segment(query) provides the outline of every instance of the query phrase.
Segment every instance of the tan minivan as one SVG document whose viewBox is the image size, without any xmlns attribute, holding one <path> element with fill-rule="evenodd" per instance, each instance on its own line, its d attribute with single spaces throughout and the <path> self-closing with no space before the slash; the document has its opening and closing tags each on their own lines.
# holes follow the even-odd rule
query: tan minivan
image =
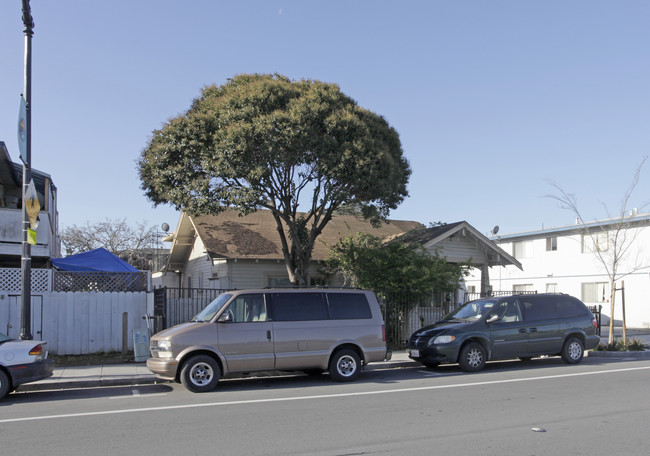
<svg viewBox="0 0 650 456">
<path fill-rule="evenodd" d="M 238 290 L 221 294 L 189 322 L 165 330 L 151 337 L 151 358 L 147 360 L 147 368 L 161 378 L 181 382 L 189 391 L 202 392 L 214 390 L 220 378 L 231 374 L 275 370 L 302 371 L 313 373 L 328 371 L 335 381 L 350 381 L 357 378 L 364 364 L 390 359 L 391 353 L 386 348 L 384 323 L 376 297 L 373 292 L 353 289 L 297 289 Z"/>
</svg>

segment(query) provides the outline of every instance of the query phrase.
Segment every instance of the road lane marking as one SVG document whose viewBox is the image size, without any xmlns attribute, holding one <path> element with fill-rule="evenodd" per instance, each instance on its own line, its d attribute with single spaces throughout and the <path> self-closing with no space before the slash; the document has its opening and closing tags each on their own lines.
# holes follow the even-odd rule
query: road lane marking
<svg viewBox="0 0 650 456">
<path fill-rule="evenodd" d="M 56 419 L 111 415 L 186 409 L 221 406 L 258 404 L 267 403 L 327 399 L 360 396 L 379 395 L 421 391 L 472 387 L 555 379 L 627 372 L 649 370 L 650 366 L 619 369 L 601 371 L 565 374 L 525 378 L 487 381 L 456 384 L 416 387 L 391 390 L 367 391 L 360 392 L 278 398 L 273 398 L 193 404 L 171 406 L 149 407 L 145 408 L 89 412 L 28 417 L 5 419 L 0 419 L 0 424 Z"/>
</svg>

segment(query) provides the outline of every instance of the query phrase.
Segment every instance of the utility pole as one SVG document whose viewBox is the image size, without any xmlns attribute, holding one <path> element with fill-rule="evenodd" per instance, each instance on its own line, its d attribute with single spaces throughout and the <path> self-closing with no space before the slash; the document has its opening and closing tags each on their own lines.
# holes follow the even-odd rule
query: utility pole
<svg viewBox="0 0 650 456">
<path fill-rule="evenodd" d="M 33 339 L 31 332 L 31 247 L 28 241 L 29 237 L 30 220 L 27 211 L 27 203 L 26 198 L 28 186 L 32 180 L 31 171 L 31 57 L 32 38 L 34 25 L 29 0 L 22 0 L 22 19 L 24 24 L 25 46 L 25 71 L 24 78 L 25 128 L 24 132 L 25 152 L 23 158 L 23 188 L 22 203 L 23 229 L 21 266 L 22 274 L 21 305 L 21 326 L 20 339 L 27 340 Z"/>
</svg>

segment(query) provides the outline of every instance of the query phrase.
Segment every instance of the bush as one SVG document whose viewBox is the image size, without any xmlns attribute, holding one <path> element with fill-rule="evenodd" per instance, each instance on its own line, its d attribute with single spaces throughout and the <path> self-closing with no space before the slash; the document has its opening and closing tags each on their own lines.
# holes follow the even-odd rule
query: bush
<svg viewBox="0 0 650 456">
<path fill-rule="evenodd" d="M 643 341 L 639 339 L 625 340 L 620 339 L 608 344 L 600 344 L 596 347 L 595 351 L 643 351 L 647 348 Z"/>
</svg>

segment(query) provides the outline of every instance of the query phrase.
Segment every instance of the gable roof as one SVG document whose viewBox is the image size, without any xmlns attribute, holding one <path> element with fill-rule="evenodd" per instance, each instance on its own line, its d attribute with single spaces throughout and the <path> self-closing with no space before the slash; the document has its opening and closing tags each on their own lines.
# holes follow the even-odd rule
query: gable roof
<svg viewBox="0 0 650 456">
<path fill-rule="evenodd" d="M 503 266 L 511 264 L 523 270 L 521 263 L 477 230 L 466 221 L 462 221 L 453 223 L 440 225 L 419 230 L 412 231 L 403 235 L 400 240 L 407 243 L 422 245 L 426 250 L 434 250 L 436 246 L 441 245 L 443 241 L 449 240 L 455 236 L 462 236 L 476 248 L 480 249 L 485 255 L 488 266 L 492 266 L 499 265 Z"/>
<path fill-rule="evenodd" d="M 195 233 L 199 236 L 210 258 L 243 259 L 259 259 L 284 260 L 280 239 L 277 230 L 275 220 L 270 210 L 261 210 L 241 217 L 235 210 L 229 210 L 217 215 L 203 215 L 192 218 L 183 212 L 176 231 L 172 234 L 174 243 L 170 252 L 169 267 L 173 269 L 182 265 L 194 244 Z M 312 260 L 323 260 L 328 257 L 330 249 L 342 238 L 358 232 L 368 233 L 381 238 L 395 237 L 414 229 L 420 229 L 424 226 L 418 222 L 393 220 L 376 228 L 362 218 L 341 215 L 333 217 L 316 240 L 312 254 Z"/>
</svg>

